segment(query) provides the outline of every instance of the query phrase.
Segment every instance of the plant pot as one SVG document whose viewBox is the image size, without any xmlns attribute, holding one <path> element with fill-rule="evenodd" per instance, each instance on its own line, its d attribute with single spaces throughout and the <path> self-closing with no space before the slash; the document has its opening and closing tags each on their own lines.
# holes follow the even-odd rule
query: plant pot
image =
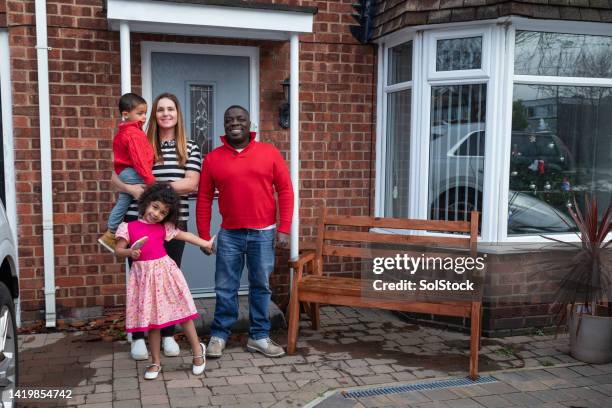
<svg viewBox="0 0 612 408">
<path fill-rule="evenodd" d="M 604 364 L 612 362 L 612 317 L 608 317 L 608 312 L 607 307 L 599 306 L 597 312 L 596 316 L 584 313 L 580 316 L 575 308 L 568 313 L 568 328 L 570 335 L 570 352 L 571 356 L 583 362 L 594 364 Z M 580 322 L 580 327 L 577 331 L 579 320 Z M 577 308 L 583 307 L 579 304 Z"/>
</svg>

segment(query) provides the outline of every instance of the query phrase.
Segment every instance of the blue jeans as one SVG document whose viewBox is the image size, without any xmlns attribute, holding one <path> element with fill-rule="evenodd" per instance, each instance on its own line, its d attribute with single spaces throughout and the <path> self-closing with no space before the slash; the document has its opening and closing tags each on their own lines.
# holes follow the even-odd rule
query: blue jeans
<svg viewBox="0 0 612 408">
<path fill-rule="evenodd" d="M 214 320 L 211 326 L 211 335 L 227 340 L 231 332 L 231 328 L 238 318 L 238 291 L 240 284 L 240 279 L 246 261 L 249 280 L 249 309 L 250 327 L 249 334 L 252 339 L 258 340 L 268 337 L 270 328 L 269 313 L 269 304 L 271 300 L 271 292 L 269 282 L 269 278 L 274 268 L 275 254 L 274 247 L 275 229 L 264 230 L 242 229 L 233 230 L 221 229 L 217 236 L 217 247 L 215 281 L 216 302 Z"/>
<path fill-rule="evenodd" d="M 128 210 L 130 205 L 134 198 L 128 193 L 121 192 L 109 216 L 108 223 L 108 230 L 115 232 L 120 224 L 123 220 L 125 215 Z M 144 182 L 140 175 L 132 168 L 128 167 L 121 171 L 121 173 L 117 175 L 121 181 L 126 184 L 143 184 Z"/>
</svg>

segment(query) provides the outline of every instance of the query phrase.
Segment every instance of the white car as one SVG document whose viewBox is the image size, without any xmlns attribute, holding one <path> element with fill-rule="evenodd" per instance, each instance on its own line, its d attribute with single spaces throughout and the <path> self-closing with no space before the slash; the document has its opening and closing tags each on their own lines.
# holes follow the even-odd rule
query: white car
<svg viewBox="0 0 612 408">
<path fill-rule="evenodd" d="M 0 265 L 0 391 L 2 395 L 2 407 L 8 407 L 13 406 L 10 395 L 14 393 L 17 384 L 18 372 L 18 354 L 15 309 L 15 302 L 19 294 L 17 272 L 17 255 L 12 233 L 6 215 L 4 206 L 0 203 L 0 254 L 2 261 Z"/>
</svg>

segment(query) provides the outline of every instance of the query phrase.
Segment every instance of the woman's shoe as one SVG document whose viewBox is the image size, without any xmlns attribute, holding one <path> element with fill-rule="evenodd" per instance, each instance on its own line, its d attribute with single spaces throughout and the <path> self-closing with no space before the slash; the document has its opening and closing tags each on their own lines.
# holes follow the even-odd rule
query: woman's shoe
<svg viewBox="0 0 612 408">
<path fill-rule="evenodd" d="M 198 358 L 202 358 L 204 362 L 200 365 L 193 364 L 192 367 L 192 371 L 194 375 L 200 375 L 204 372 L 206 364 L 206 358 L 205 356 L 206 352 L 206 348 L 204 344 L 200 342 L 202 353 L 201 351 L 201 355 L 194 356 L 193 359 L 194 360 Z"/>
<path fill-rule="evenodd" d="M 145 370 L 144 379 L 149 380 L 153 380 L 157 378 L 162 369 L 161 365 L 155 364 L 150 364 L 152 365 L 147 365 Z M 152 367 L 157 367 L 157 371 L 149 371 L 148 369 Z"/>
</svg>

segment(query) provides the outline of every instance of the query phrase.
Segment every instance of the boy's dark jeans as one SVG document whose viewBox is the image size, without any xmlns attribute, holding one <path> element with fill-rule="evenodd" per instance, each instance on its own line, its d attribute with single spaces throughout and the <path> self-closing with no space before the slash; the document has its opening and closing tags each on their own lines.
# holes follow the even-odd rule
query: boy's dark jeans
<svg viewBox="0 0 612 408">
<path fill-rule="evenodd" d="M 164 246 L 170 258 L 174 260 L 180 269 L 182 257 L 185 245 L 185 241 L 175 240 L 164 242 Z M 161 329 L 161 337 L 167 337 L 175 335 L 175 325 L 171 325 Z M 132 340 L 144 339 L 145 336 L 145 332 L 132 332 Z M 187 228 L 186 222 L 180 221 L 178 227 L 180 229 L 186 232 Z M 131 260 L 129 260 L 130 264 L 131 267 Z"/>
</svg>

